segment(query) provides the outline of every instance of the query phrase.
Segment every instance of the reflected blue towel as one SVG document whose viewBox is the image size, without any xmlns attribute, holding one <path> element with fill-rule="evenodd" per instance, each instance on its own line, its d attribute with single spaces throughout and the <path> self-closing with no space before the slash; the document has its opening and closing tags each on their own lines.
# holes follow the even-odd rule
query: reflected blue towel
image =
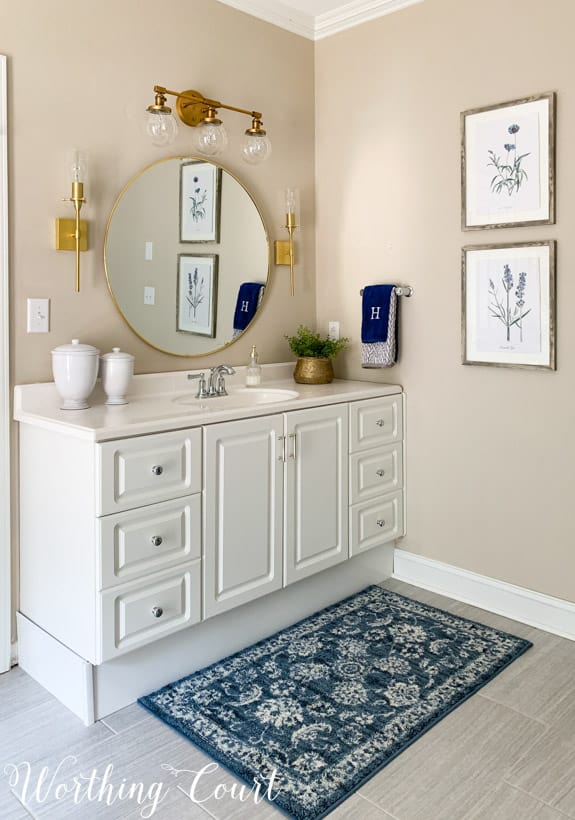
<svg viewBox="0 0 575 820">
<path fill-rule="evenodd" d="M 263 283 L 253 282 L 245 282 L 240 285 L 234 314 L 233 325 L 234 336 L 241 333 L 253 319 L 263 295 L 264 287 Z"/>
<path fill-rule="evenodd" d="M 391 367 L 396 363 L 397 349 L 397 296 L 394 285 L 385 285 L 364 286 L 363 292 L 361 338 L 362 342 L 362 368 L 376 368 Z"/>
</svg>

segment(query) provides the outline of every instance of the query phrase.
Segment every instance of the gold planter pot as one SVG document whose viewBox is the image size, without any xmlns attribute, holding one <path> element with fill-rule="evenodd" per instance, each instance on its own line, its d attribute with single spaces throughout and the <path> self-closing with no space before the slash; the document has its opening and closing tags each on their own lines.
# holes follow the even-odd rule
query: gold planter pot
<svg viewBox="0 0 575 820">
<path fill-rule="evenodd" d="M 303 384 L 326 384 L 333 381 L 334 375 L 332 360 L 328 358 L 298 357 L 294 373 L 294 378 L 295 382 Z"/>
</svg>

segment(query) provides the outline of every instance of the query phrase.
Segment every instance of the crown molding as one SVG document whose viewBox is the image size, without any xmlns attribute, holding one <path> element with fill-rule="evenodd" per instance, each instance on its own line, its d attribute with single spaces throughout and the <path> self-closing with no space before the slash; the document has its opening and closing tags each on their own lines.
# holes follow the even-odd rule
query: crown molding
<svg viewBox="0 0 575 820">
<path fill-rule="evenodd" d="M 352 0 L 352 2 L 344 3 L 333 10 L 316 16 L 296 10 L 278 0 L 218 0 L 220 2 L 311 40 L 319 40 L 360 24 L 397 11 L 425 0 Z"/>
<path fill-rule="evenodd" d="M 397 11 L 423 1 L 424 0 L 354 0 L 353 2 L 347 3 L 330 12 L 319 15 L 315 18 L 315 40 L 319 40 L 358 25 Z"/>
<path fill-rule="evenodd" d="M 315 40 L 315 20 L 314 16 L 290 8 L 277 0 L 218 0 L 220 2 L 282 28 L 311 40 Z"/>
</svg>

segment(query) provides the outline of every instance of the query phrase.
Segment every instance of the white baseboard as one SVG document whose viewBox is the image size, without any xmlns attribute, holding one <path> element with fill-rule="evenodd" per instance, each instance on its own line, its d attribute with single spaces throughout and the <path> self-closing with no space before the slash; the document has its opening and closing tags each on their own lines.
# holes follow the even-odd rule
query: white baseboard
<svg viewBox="0 0 575 820">
<path fill-rule="evenodd" d="M 575 640 L 575 603 L 567 601 L 504 582 L 396 548 L 394 555 L 394 567 L 393 578 L 524 623 L 571 640 Z"/>
</svg>

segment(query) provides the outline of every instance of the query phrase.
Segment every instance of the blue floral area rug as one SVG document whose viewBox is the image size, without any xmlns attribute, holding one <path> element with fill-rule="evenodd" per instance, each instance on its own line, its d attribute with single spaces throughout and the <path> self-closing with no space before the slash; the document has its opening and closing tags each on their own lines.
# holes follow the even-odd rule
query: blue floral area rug
<svg viewBox="0 0 575 820">
<path fill-rule="evenodd" d="M 271 794 L 275 806 L 298 820 L 319 820 L 446 715 L 482 687 L 533 644 L 528 641 L 454 615 L 372 585 L 365 590 L 323 610 L 234 655 L 140 699 L 141 703 L 248 784 L 258 783 Z"/>
</svg>

